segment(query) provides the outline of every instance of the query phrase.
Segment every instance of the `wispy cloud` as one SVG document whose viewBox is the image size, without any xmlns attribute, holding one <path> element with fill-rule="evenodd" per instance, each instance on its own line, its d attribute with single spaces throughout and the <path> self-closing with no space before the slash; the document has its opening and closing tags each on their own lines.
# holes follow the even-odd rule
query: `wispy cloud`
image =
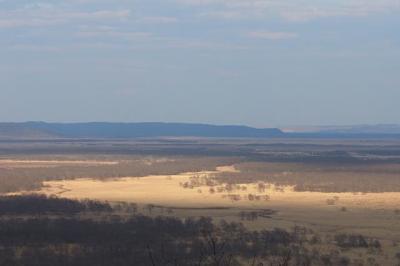
<svg viewBox="0 0 400 266">
<path fill-rule="evenodd" d="M 66 23 L 76 23 L 84 21 L 95 21 L 118 20 L 126 19 L 130 17 L 131 11 L 127 9 L 119 10 L 100 10 L 84 12 L 82 11 L 68 11 L 45 5 L 40 5 L 38 6 L 32 6 L 10 11 L 0 11 L 0 28 L 30 27 L 38 27 L 56 25 Z"/>
<path fill-rule="evenodd" d="M 188 5 L 203 7 L 209 6 L 211 10 L 205 11 L 201 11 L 201 16 L 207 16 L 211 18 L 226 19 L 248 18 L 249 19 L 255 18 L 280 17 L 286 20 L 293 21 L 307 21 L 320 18 L 337 17 L 349 17 L 366 16 L 372 14 L 382 13 L 400 9 L 400 0 L 359 0 L 337 1 L 328 2 L 321 0 L 314 1 L 296 0 L 174 0 L 178 3 Z"/>
<path fill-rule="evenodd" d="M 242 19 L 247 17 L 244 13 L 239 11 L 233 10 L 222 10 L 220 11 L 208 11 L 200 13 L 197 16 L 199 17 L 215 19 Z"/>
<path fill-rule="evenodd" d="M 385 12 L 394 12 L 400 9 L 400 0 L 337 0 L 333 1 L 319 0 L 161 0 L 148 1 L 142 0 L 135 1 L 121 0 L 116 7 L 114 0 L 72 0 L 62 1 L 40 0 L 0 0 L 0 34 L 4 34 L 2 45 L 13 46 L 17 49 L 32 49 L 31 44 L 40 44 L 52 46 L 88 45 L 111 46 L 117 50 L 121 47 L 137 47 L 166 49 L 171 48 L 204 49 L 212 50 L 219 49 L 244 49 L 263 46 L 258 40 L 269 40 L 273 41 L 295 39 L 301 35 L 302 39 L 326 38 L 329 33 L 323 34 L 318 27 L 307 28 L 309 23 L 298 23 L 307 21 L 317 24 L 321 18 L 340 17 L 356 17 Z M 216 19 L 227 20 L 233 23 L 225 23 L 218 21 L 218 28 L 213 28 Z M 288 21 L 296 25 L 287 26 Z M 153 8 L 159 4 L 158 10 Z M 281 28 L 283 19 L 285 26 Z"/>
<path fill-rule="evenodd" d="M 146 38 L 147 38 L 153 35 L 152 34 L 148 32 L 144 32 L 124 31 L 119 30 L 112 27 L 103 26 L 103 27 L 88 28 L 80 30 L 77 34 L 80 37 L 92 38 L 93 37 L 108 37 L 121 39 L 134 40 Z"/>
<path fill-rule="evenodd" d="M 9 49 L 17 51 L 34 52 L 59 52 L 63 50 L 59 47 L 47 45 L 41 45 L 23 44 L 18 44 L 16 45 L 12 45 Z"/>
<path fill-rule="evenodd" d="M 29 27 L 39 27 L 57 24 L 65 22 L 64 20 L 58 19 L 49 20 L 49 19 L 29 18 L 15 18 L 17 19 L 11 18 L 7 18 L 3 19 L 0 19 L 0 28 L 8 28 Z"/>
<path fill-rule="evenodd" d="M 261 39 L 274 40 L 292 39 L 298 37 L 298 34 L 293 32 L 288 32 L 268 31 L 252 31 L 247 33 L 247 36 L 253 38 Z"/>
<path fill-rule="evenodd" d="M 175 17 L 159 16 L 151 16 L 147 17 L 144 17 L 137 20 L 142 23 L 155 24 L 166 24 L 175 23 L 179 22 L 179 19 Z"/>
</svg>

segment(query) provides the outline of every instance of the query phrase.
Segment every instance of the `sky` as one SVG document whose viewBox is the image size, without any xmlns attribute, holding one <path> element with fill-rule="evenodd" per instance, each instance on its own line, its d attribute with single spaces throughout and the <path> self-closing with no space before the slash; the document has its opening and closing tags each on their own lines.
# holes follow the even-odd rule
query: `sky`
<svg viewBox="0 0 400 266">
<path fill-rule="evenodd" d="M 40 0 L 0 0 L 0 121 L 52 121 L 63 122 L 98 121 L 141 122 L 145 121 L 190 122 L 221 124 L 243 124 L 260 127 L 284 125 L 332 125 L 400 123 L 400 0 L 68 0 L 60 1 Z"/>
</svg>

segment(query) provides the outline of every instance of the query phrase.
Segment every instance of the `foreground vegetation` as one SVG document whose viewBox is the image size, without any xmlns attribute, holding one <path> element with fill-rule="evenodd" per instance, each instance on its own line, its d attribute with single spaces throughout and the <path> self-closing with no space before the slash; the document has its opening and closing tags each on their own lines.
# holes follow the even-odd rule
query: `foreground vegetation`
<svg viewBox="0 0 400 266">
<path fill-rule="evenodd" d="M 211 218 L 181 219 L 169 217 L 148 217 L 125 210 L 125 215 L 121 215 L 121 207 L 117 211 L 107 203 L 86 201 L 82 202 L 39 196 L 19 196 L 0 199 L 2 206 L 8 210 L 0 215 L 0 265 L 206 265 L 338 265 L 362 265 L 364 260 L 355 260 L 344 255 L 341 250 L 358 249 L 366 249 L 371 253 L 380 252 L 381 246 L 379 240 L 366 238 L 361 235 L 338 235 L 331 239 L 323 239 L 317 234 L 306 228 L 296 227 L 289 231 L 278 229 L 271 230 L 251 231 L 239 223 L 230 223 L 223 221 L 216 225 Z M 20 207 L 30 200 L 33 204 L 42 203 L 41 209 L 23 211 Z M 93 218 L 82 218 L 82 214 L 90 212 Z M 321 243 L 330 246 L 324 252 L 321 248 Z M 53 210 L 57 206 L 57 213 Z M 373 262 L 372 257 L 368 262 Z M 25 217 L 15 216 L 17 214 Z"/>
</svg>

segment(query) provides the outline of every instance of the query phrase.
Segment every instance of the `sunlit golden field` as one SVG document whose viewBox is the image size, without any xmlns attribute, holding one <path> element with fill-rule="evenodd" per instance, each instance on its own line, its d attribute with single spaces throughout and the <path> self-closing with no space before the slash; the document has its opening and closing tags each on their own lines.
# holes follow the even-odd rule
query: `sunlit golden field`
<svg viewBox="0 0 400 266">
<path fill-rule="evenodd" d="M 291 186 L 281 187 L 266 184 L 266 188 L 260 191 L 259 183 L 247 184 L 241 184 L 229 192 L 225 191 L 219 192 L 216 186 L 215 192 L 210 192 L 211 187 L 203 186 L 192 188 L 185 188 L 181 185 L 195 175 L 211 175 L 217 173 L 212 171 L 194 173 L 184 173 L 177 175 L 158 175 L 142 177 L 131 177 L 110 179 L 105 181 L 84 178 L 73 180 L 49 181 L 44 183 L 44 188 L 38 192 L 47 194 L 79 199 L 86 198 L 110 201 L 122 201 L 139 203 L 143 205 L 150 204 L 167 207 L 174 208 L 182 215 L 202 215 L 210 209 L 214 209 L 218 216 L 232 219 L 239 218 L 237 212 L 241 210 L 262 209 L 274 209 L 278 212 L 270 219 L 259 219 L 252 224 L 256 227 L 271 226 L 291 226 L 295 224 L 301 224 L 322 229 L 328 231 L 333 230 L 356 231 L 364 234 L 396 240 L 400 240 L 400 216 L 395 214 L 400 202 L 400 193 L 396 192 L 376 193 L 333 193 L 311 192 L 296 192 Z M 235 169 L 231 167 L 219 167 L 216 172 L 229 172 Z M 249 194 L 260 197 L 260 199 L 249 200 Z M 393 230 L 395 225 L 399 230 Z"/>
<path fill-rule="evenodd" d="M 385 246 L 386 252 L 391 253 L 393 244 L 400 240 L 400 215 L 398 211 L 400 200 L 400 192 L 372 193 L 348 193 L 298 192 L 290 186 L 281 187 L 269 184 L 263 184 L 260 190 L 260 183 L 238 184 L 228 192 L 217 189 L 225 184 L 220 184 L 214 187 L 202 186 L 191 188 L 184 188 L 183 184 L 195 176 L 212 176 L 217 173 L 233 173 L 237 171 L 233 166 L 223 166 L 214 171 L 205 171 L 193 173 L 184 173 L 176 175 L 154 175 L 143 177 L 112 178 L 104 181 L 87 178 L 72 180 L 50 181 L 44 183 L 44 188 L 37 192 L 75 199 L 82 199 L 86 198 L 114 202 L 132 202 L 140 204 L 143 208 L 142 212 L 151 215 L 170 215 L 182 217 L 212 216 L 213 218 L 241 222 L 251 229 L 262 229 L 278 227 L 288 229 L 294 226 L 304 226 L 325 235 L 341 233 L 356 233 L 380 239 Z M 267 218 L 261 217 L 250 221 L 240 217 L 240 211 L 261 211 L 264 210 L 273 210 L 277 212 Z M 155 205 L 150 212 L 145 206 Z"/>
<path fill-rule="evenodd" d="M 215 171 L 206 171 L 195 173 L 184 173 L 177 175 L 157 175 L 142 177 L 128 177 L 103 181 L 92 179 L 82 179 L 45 182 L 41 193 L 77 199 L 89 198 L 114 202 L 132 202 L 140 204 L 143 208 L 142 212 L 149 215 L 171 215 L 181 217 L 188 217 L 211 216 L 216 219 L 241 222 L 251 229 L 282 228 L 289 229 L 295 226 L 303 226 L 319 232 L 322 236 L 341 233 L 355 233 L 380 239 L 385 248 L 385 254 L 390 254 L 396 251 L 392 244 L 400 240 L 400 215 L 397 210 L 400 202 L 400 193 L 396 192 L 384 193 L 333 193 L 311 192 L 296 192 L 291 186 L 281 187 L 266 184 L 266 188 L 261 193 L 258 183 L 243 184 L 229 192 L 218 192 L 210 193 L 210 186 L 202 186 L 194 188 L 185 188 L 181 185 L 195 175 L 212 175 L 218 172 L 234 172 L 234 167 L 220 167 Z M 239 215 L 241 211 L 271 210 L 278 211 L 268 218 L 260 217 L 251 221 L 243 219 Z M 350 256 L 364 256 L 364 251 L 352 251 L 348 252 Z M 385 261 L 385 255 L 375 255 L 385 264 L 390 265 L 391 260 Z M 249 200 L 249 194 L 262 197 L 258 200 Z M 155 206 L 150 212 L 146 207 L 149 203 Z M 236 195 L 234 200 L 228 195 Z M 241 189 L 246 186 L 246 190 Z"/>
</svg>

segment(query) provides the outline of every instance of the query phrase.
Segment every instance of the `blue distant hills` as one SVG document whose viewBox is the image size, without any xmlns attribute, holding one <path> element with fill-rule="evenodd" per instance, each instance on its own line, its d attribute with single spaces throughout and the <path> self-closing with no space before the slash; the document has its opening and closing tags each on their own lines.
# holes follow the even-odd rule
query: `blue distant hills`
<svg viewBox="0 0 400 266">
<path fill-rule="evenodd" d="M 381 125 L 378 129 L 370 127 L 340 128 L 341 129 L 326 128 L 320 129 L 313 132 L 284 132 L 277 128 L 256 128 L 238 125 L 221 125 L 182 123 L 170 123 L 156 122 L 134 123 L 91 122 L 89 123 L 57 123 L 35 122 L 24 122 L 20 123 L 0 123 L 0 139 L 37 139 L 58 138 L 77 139 L 75 138 L 87 139 L 120 139 L 143 138 L 170 137 L 189 137 L 212 138 L 396 138 L 400 138 L 400 131 L 394 130 L 394 126 L 383 128 Z"/>
<path fill-rule="evenodd" d="M 223 126 L 203 124 L 150 122 L 146 123 L 115 123 L 103 122 L 81 123 L 56 123 L 34 122 L 27 122 L 23 123 L 0 123 L 0 137 L 33 138 L 46 138 L 50 137 L 63 138 L 100 138 L 121 139 L 153 137 L 204 137 L 227 138 L 258 138 L 275 137 L 284 135 L 282 131 L 275 128 L 259 129 L 246 126 L 241 126 L 229 125 Z"/>
</svg>

